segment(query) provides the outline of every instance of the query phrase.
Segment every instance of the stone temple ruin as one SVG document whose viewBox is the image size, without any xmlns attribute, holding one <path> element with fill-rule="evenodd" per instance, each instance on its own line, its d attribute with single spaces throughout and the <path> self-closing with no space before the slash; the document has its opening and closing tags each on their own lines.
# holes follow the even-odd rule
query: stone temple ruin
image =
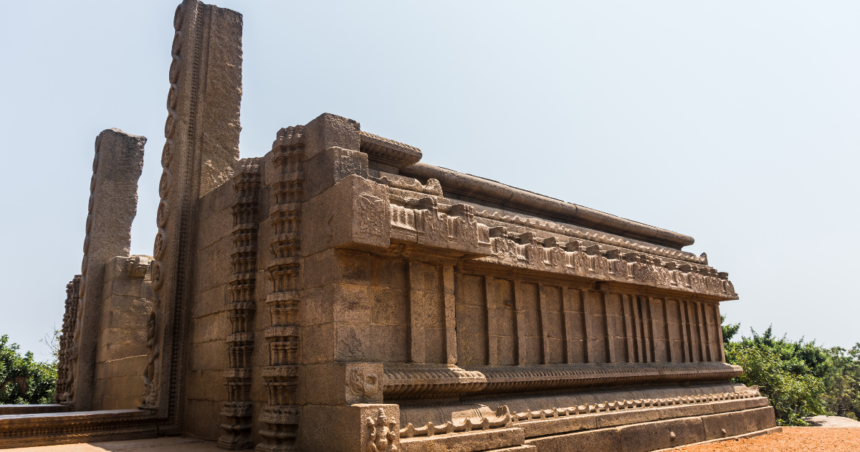
<svg viewBox="0 0 860 452">
<path fill-rule="evenodd" d="M 774 413 L 755 388 L 728 382 L 743 369 L 724 363 L 719 302 L 738 299 L 731 282 L 701 257 L 682 250 L 693 238 L 422 162 L 420 149 L 366 132 L 357 121 L 329 114 L 278 131 L 271 151 L 262 158 L 239 159 L 242 15 L 194 0 L 185 0 L 176 10 L 157 220 L 158 231 L 152 256 L 128 256 L 146 139 L 113 129 L 103 131 L 96 140 L 82 269 L 67 287 L 56 406 L 0 407 L 0 448 L 183 434 L 216 441 L 221 448 L 266 451 L 462 451 L 653 450 L 775 429 Z"/>
</svg>

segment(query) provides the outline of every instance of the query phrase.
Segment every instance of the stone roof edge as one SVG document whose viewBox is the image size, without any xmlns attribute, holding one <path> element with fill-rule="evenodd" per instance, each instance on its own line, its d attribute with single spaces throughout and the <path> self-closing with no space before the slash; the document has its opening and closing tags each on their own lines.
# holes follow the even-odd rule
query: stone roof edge
<svg viewBox="0 0 860 452">
<path fill-rule="evenodd" d="M 575 204 L 566 202 L 483 178 L 423 163 L 416 163 L 409 166 L 399 167 L 400 174 L 421 179 L 437 179 L 441 184 L 444 191 L 468 198 L 496 203 L 504 207 L 522 211 L 549 219 L 575 224 L 680 250 L 684 247 L 694 243 L 693 237 L 668 230 L 648 225 Z"/>
</svg>

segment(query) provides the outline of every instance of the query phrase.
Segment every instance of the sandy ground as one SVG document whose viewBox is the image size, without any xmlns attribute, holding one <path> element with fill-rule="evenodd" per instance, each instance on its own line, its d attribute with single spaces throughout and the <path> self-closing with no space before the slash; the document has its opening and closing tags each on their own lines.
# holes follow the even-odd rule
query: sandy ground
<svg viewBox="0 0 860 452">
<path fill-rule="evenodd" d="M 676 451 L 693 452 L 818 452 L 860 452 L 860 428 L 830 428 L 808 427 L 784 427 L 782 432 L 765 435 L 747 439 L 733 440 L 677 448 Z"/>
</svg>

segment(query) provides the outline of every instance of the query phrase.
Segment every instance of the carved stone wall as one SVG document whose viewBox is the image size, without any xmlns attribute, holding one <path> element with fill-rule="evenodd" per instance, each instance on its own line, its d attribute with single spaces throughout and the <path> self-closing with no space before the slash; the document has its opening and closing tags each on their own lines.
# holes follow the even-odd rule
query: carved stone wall
<svg viewBox="0 0 860 452">
<path fill-rule="evenodd" d="M 195 248 L 198 199 L 229 180 L 238 159 L 239 117 L 242 54 L 241 45 L 242 17 L 238 13 L 192 0 L 185 0 L 176 10 L 174 21 L 175 34 L 171 53 L 173 58 L 169 73 L 170 88 L 167 99 L 168 116 L 165 125 L 166 142 L 162 154 L 163 173 L 159 186 L 160 201 L 157 216 L 158 232 L 154 243 L 153 286 L 156 294 L 153 313 L 149 320 L 150 328 L 147 364 L 143 372 L 145 391 L 142 407 L 170 420 L 165 430 L 178 429 L 183 375 L 187 312 L 193 290 L 192 252 Z"/>
<path fill-rule="evenodd" d="M 227 308 L 232 329 L 227 341 L 229 345 L 229 368 L 225 373 L 228 396 L 221 413 L 225 420 L 221 427 L 226 433 L 219 438 L 218 446 L 227 449 L 244 449 L 252 446 L 251 434 L 253 407 L 250 396 L 254 346 L 254 316 L 256 308 L 257 250 L 259 203 L 261 180 L 260 159 L 245 159 L 240 162 L 240 166 L 233 179 L 233 188 L 236 193 L 236 202 L 232 208 L 233 222 L 232 234 L 234 249 L 231 258 L 233 275 L 230 281 L 230 303 Z"/>
</svg>

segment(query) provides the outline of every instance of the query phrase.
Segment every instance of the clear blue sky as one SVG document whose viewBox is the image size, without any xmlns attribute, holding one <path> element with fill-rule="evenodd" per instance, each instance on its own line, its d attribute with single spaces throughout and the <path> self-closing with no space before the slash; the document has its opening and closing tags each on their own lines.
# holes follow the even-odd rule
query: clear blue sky
<svg viewBox="0 0 860 452">
<path fill-rule="evenodd" d="M 245 15 L 241 152 L 244 157 L 266 154 L 279 128 L 306 122 L 325 111 L 360 120 L 363 129 L 420 147 L 427 163 L 453 168 L 696 237 L 692 252 L 707 252 L 713 267 L 729 272 L 741 299 L 722 304 L 729 321 L 762 330 L 772 323 L 776 332 L 846 347 L 860 341 L 860 305 L 855 284 L 860 268 L 857 236 L 860 152 L 860 2 L 854 1 L 444 2 L 218 1 Z M 3 247 L 0 277 L 3 295 L 0 332 L 47 360 L 47 350 L 37 341 L 62 323 L 64 286 L 80 269 L 94 138 L 102 129 L 114 127 L 149 138 L 133 235 L 132 253 L 152 253 L 175 1 L 0 1 L 0 136 L 4 170 L 0 179 Z"/>
</svg>

